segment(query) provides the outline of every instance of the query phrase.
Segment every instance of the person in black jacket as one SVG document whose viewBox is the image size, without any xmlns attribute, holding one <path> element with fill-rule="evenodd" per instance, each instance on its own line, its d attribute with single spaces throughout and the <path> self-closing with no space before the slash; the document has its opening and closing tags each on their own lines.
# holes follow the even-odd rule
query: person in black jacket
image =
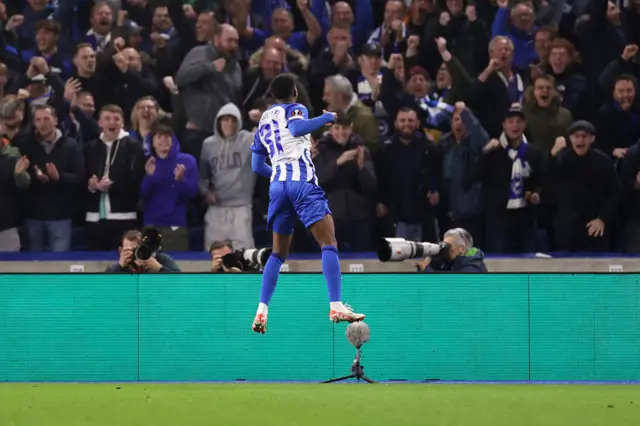
<svg viewBox="0 0 640 426">
<path fill-rule="evenodd" d="M 17 157 L 8 153 L 7 145 L 0 145 L 0 213 L 0 252 L 18 252 L 21 248 L 21 242 L 17 227 L 20 223 L 19 219 L 18 190 L 27 188 L 30 183 L 30 178 L 26 171 L 29 166 L 29 160 L 25 157 Z"/>
<path fill-rule="evenodd" d="M 318 153 L 313 159 L 320 185 L 325 192 L 332 209 L 335 223 L 337 239 L 340 245 L 346 244 L 351 251 L 363 252 L 372 250 L 372 215 L 376 194 L 377 180 L 370 153 L 357 136 L 352 133 L 351 123 L 346 116 L 340 114 L 331 128 L 330 134 L 320 140 L 318 146 Z M 340 247 L 341 252 L 346 249 Z"/>
<path fill-rule="evenodd" d="M 87 212 L 86 214 L 88 245 L 90 249 L 106 251 L 116 249 L 120 244 L 120 237 L 128 230 L 137 228 L 138 222 L 137 216 L 140 184 L 145 173 L 145 161 L 143 148 L 141 143 L 131 138 L 123 129 L 124 122 L 122 109 L 115 105 L 106 105 L 99 112 L 99 123 L 103 131 L 99 137 L 85 145 L 86 178 L 88 182 Z"/>
<path fill-rule="evenodd" d="M 556 217 L 556 242 L 558 250 L 576 252 L 605 252 L 610 251 L 612 228 L 622 196 L 622 187 L 612 161 L 605 153 L 592 147 L 596 134 L 596 129 L 591 123 L 581 120 L 572 124 L 568 130 L 571 146 L 567 147 L 566 140 L 562 137 L 558 138 L 552 150 L 549 163 L 550 175 L 557 191 L 558 209 Z"/>
<path fill-rule="evenodd" d="M 120 257 L 118 262 L 109 266 L 105 272 L 108 273 L 154 273 L 181 272 L 180 268 L 174 260 L 167 254 L 160 251 L 156 253 L 146 260 L 137 259 L 135 255 L 136 250 L 142 243 L 143 237 L 141 232 L 137 230 L 129 230 L 122 235 L 119 250 Z"/>
<path fill-rule="evenodd" d="M 30 163 L 31 184 L 23 199 L 23 206 L 28 243 L 27 247 L 29 251 L 36 252 L 48 251 L 57 252 L 69 251 L 71 246 L 72 226 L 71 218 L 75 210 L 75 202 L 84 174 L 84 158 L 79 143 L 65 135 L 57 128 L 58 122 L 55 110 L 50 104 L 32 105 L 32 119 L 34 130 L 23 145 L 19 147 L 23 155 L 27 157 Z"/>
<path fill-rule="evenodd" d="M 625 210 L 627 221 L 625 231 L 626 240 L 625 249 L 626 253 L 640 253 L 640 140 L 629 148 L 622 164 L 621 180 L 624 190 Z"/>
<path fill-rule="evenodd" d="M 498 139 L 492 139 L 483 149 L 483 153 L 476 162 L 468 176 L 469 182 L 481 181 L 485 192 L 486 218 L 487 227 L 486 232 L 487 251 L 495 253 L 520 253 L 535 252 L 536 244 L 534 211 L 531 206 L 540 203 L 541 176 L 543 171 L 543 156 L 532 143 L 528 143 L 524 134 L 526 126 L 525 117 L 519 104 L 512 104 L 503 121 L 503 132 Z"/>
<path fill-rule="evenodd" d="M 435 144 L 429 140 L 423 131 L 419 129 L 420 124 L 416 111 L 408 107 L 398 110 L 395 122 L 396 134 L 384 143 L 381 151 L 377 156 L 377 171 L 379 186 L 376 214 L 379 218 L 389 218 L 395 224 L 395 237 L 415 241 L 437 241 L 439 236 L 435 226 L 435 208 L 439 203 L 439 196 L 442 165 L 442 156 Z"/>
</svg>

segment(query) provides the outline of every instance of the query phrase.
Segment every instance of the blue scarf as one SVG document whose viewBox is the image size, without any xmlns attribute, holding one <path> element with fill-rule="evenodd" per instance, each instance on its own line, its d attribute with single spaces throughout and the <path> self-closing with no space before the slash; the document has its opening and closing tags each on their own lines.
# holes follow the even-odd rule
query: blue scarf
<svg viewBox="0 0 640 426">
<path fill-rule="evenodd" d="M 427 113 L 426 126 L 438 127 L 444 121 L 450 121 L 450 114 L 454 112 L 454 107 L 441 101 L 444 99 L 435 92 L 423 98 L 416 98 L 416 103 Z"/>
<path fill-rule="evenodd" d="M 517 149 L 510 147 L 507 140 L 506 135 L 502 133 L 499 139 L 500 144 L 505 150 L 510 159 L 513 161 L 512 170 L 509 188 L 509 199 L 507 205 L 507 209 L 518 209 L 526 207 L 527 203 L 524 197 L 524 178 L 530 176 L 531 170 L 530 165 L 526 162 L 525 158 L 527 143 L 526 137 L 522 135 L 522 142 Z"/>
<path fill-rule="evenodd" d="M 522 104 L 523 100 L 524 90 L 524 86 L 523 81 L 519 73 L 514 72 L 513 77 L 510 82 L 502 72 L 498 71 L 497 73 L 498 77 L 502 80 L 506 87 L 508 92 L 511 103 L 518 103 Z"/>
</svg>

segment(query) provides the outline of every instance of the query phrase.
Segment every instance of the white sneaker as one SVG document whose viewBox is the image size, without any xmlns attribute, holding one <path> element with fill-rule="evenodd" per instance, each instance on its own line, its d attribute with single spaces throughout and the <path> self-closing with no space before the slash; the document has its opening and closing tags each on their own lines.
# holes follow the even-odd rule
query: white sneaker
<svg viewBox="0 0 640 426">
<path fill-rule="evenodd" d="M 354 313 L 351 307 L 347 304 L 342 304 L 341 306 L 330 310 L 329 316 L 330 320 L 334 323 L 347 322 L 351 323 L 361 321 L 365 319 L 365 315 L 360 313 Z"/>
</svg>

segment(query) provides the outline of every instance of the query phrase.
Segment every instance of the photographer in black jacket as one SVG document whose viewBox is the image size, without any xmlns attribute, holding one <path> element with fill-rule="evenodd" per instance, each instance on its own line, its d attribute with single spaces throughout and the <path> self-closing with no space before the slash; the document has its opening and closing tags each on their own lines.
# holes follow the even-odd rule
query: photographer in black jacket
<svg viewBox="0 0 640 426">
<path fill-rule="evenodd" d="M 119 262 L 109 266 L 105 272 L 110 273 L 153 273 L 176 272 L 181 272 L 176 262 L 168 255 L 161 252 L 157 252 L 145 260 L 137 258 L 135 254 L 137 249 L 143 244 L 143 234 L 137 230 L 130 230 L 123 235 L 119 249 L 120 255 Z"/>
<path fill-rule="evenodd" d="M 224 273 L 237 273 L 242 272 L 239 268 L 235 267 L 227 268 L 223 263 L 223 257 L 226 255 L 233 254 L 233 249 L 232 244 L 228 241 L 214 241 L 211 246 L 209 250 L 212 260 L 212 266 L 210 272 L 217 273 L 223 272 Z"/>
<path fill-rule="evenodd" d="M 470 233 L 464 229 L 460 228 L 455 228 L 447 231 L 444 235 L 443 242 L 449 245 L 449 249 L 445 256 L 426 257 L 415 264 L 419 272 L 455 272 L 478 273 L 487 273 L 487 268 L 484 262 L 484 253 L 479 249 L 473 246 L 473 239 Z"/>
</svg>

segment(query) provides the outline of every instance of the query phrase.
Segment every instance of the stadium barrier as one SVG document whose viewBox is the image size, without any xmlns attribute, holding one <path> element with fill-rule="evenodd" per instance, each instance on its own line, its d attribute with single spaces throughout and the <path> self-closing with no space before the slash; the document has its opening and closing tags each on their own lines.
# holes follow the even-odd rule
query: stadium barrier
<svg viewBox="0 0 640 426">
<path fill-rule="evenodd" d="M 348 373 L 355 350 L 345 341 L 345 325 L 329 323 L 326 290 L 321 274 L 283 274 L 271 305 L 268 334 L 262 336 L 250 331 L 259 293 L 260 275 L 200 274 L 158 275 L 18 274 L 0 276 L 0 381 L 146 381 L 323 380 Z M 345 274 L 343 298 L 365 314 L 373 336 L 363 349 L 366 375 L 378 380 L 585 381 L 640 381 L 640 276 L 636 274 L 489 274 L 479 275 L 373 274 Z"/>
<path fill-rule="evenodd" d="M 531 272 L 545 272 L 552 273 L 577 272 L 581 273 L 588 272 L 598 273 L 605 272 L 640 272 L 640 259 L 636 257 L 624 257 L 617 253 L 606 253 L 598 254 L 590 253 L 582 256 L 575 254 L 571 256 L 556 254 L 551 258 L 529 255 L 503 257 L 499 256 L 490 256 L 485 260 L 490 272 L 526 273 Z M 118 254 L 114 252 L 30 253 L 23 252 L 19 253 L 0 253 L 0 273 L 29 273 L 33 272 L 48 273 L 88 272 L 93 273 L 104 272 L 108 266 L 116 262 Z M 341 253 L 341 268 L 344 272 L 396 273 L 415 272 L 414 261 L 381 263 L 373 253 Z M 170 253 L 178 262 L 183 272 L 201 273 L 210 271 L 211 264 L 210 254 L 204 252 L 182 252 L 180 253 Z M 303 255 L 294 253 L 286 262 L 283 272 L 321 272 L 321 264 L 318 254 Z"/>
</svg>

